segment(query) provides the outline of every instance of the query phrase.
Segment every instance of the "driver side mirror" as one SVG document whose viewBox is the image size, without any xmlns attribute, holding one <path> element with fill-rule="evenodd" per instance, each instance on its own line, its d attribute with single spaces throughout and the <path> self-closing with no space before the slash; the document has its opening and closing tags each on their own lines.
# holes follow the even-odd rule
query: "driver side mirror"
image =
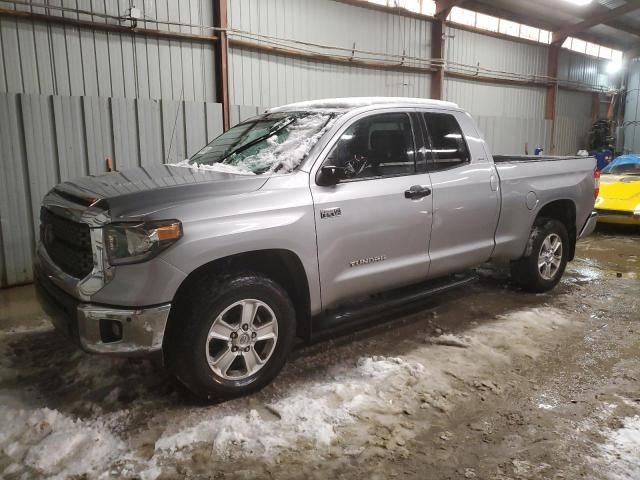
<svg viewBox="0 0 640 480">
<path fill-rule="evenodd" d="M 338 184 L 342 179 L 346 178 L 346 170 L 344 167 L 340 167 L 332 165 L 326 165 L 322 166 L 318 175 L 316 183 L 320 186 L 332 186 Z"/>
</svg>

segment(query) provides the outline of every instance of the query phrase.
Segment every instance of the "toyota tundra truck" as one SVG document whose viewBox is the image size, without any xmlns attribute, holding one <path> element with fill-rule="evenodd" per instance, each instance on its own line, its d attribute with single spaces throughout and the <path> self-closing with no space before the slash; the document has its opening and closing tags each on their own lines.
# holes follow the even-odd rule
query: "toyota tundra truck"
<svg viewBox="0 0 640 480">
<path fill-rule="evenodd" d="M 97 354 L 161 356 L 164 365 L 198 397 L 215 398 L 251 393 L 269 383 L 283 367 L 294 344 L 373 316 L 382 310 L 402 306 L 469 281 L 469 276 L 459 274 L 491 260 L 510 265 L 512 283 L 529 292 L 546 292 L 556 285 L 574 254 L 577 238 L 591 233 L 596 223 L 592 212 L 599 183 L 593 157 L 557 157 L 493 156 L 471 116 L 454 103 L 406 98 L 352 98 L 303 102 L 272 109 L 232 127 L 184 162 L 117 171 L 64 182 L 53 188 L 43 200 L 34 273 L 40 301 L 54 324 L 86 351 Z"/>
</svg>

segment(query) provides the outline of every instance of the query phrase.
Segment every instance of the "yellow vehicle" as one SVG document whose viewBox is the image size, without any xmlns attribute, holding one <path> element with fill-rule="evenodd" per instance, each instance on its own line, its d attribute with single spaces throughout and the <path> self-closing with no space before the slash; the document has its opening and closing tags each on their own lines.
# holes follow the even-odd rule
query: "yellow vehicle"
<svg viewBox="0 0 640 480">
<path fill-rule="evenodd" d="M 601 174 L 599 194 L 595 202 L 595 207 L 598 214 L 598 222 L 631 225 L 640 225 L 640 155 L 623 155 L 617 158 L 602 170 Z"/>
</svg>

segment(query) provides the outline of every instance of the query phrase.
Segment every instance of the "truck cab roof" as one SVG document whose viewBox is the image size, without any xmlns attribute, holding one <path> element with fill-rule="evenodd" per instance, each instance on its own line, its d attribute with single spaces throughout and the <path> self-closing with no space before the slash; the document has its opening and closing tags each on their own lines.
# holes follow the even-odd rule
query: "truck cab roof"
<svg viewBox="0 0 640 480">
<path fill-rule="evenodd" d="M 306 110 L 342 110 L 346 111 L 364 107 L 371 107 L 383 105 L 411 106 L 422 107 L 438 107 L 459 108 L 457 104 L 450 102 L 430 99 L 403 97 L 351 97 L 347 98 L 337 98 L 323 99 L 293 103 L 278 107 L 272 108 L 267 110 L 268 113 Z"/>
</svg>

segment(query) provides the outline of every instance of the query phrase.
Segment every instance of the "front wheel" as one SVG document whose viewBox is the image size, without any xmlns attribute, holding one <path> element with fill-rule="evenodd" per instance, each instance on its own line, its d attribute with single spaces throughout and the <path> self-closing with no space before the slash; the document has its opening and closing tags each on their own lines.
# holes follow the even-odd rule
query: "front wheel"
<svg viewBox="0 0 640 480">
<path fill-rule="evenodd" d="M 170 363 L 177 377 L 197 396 L 207 399 L 244 395 L 262 388 L 276 376 L 286 361 L 294 343 L 296 321 L 293 305 L 285 290 L 269 278 L 255 273 L 246 272 L 220 277 L 205 277 L 194 290 L 188 292 L 188 298 L 181 302 L 182 308 L 175 317 L 185 326 L 175 341 Z"/>
<path fill-rule="evenodd" d="M 526 251 L 524 256 L 511 264 L 511 272 L 513 281 L 526 291 L 538 293 L 549 291 L 557 285 L 563 274 L 568 260 L 569 250 L 569 242 L 567 230 L 564 224 L 554 219 L 538 218 L 534 224 L 528 242 Z"/>
</svg>

